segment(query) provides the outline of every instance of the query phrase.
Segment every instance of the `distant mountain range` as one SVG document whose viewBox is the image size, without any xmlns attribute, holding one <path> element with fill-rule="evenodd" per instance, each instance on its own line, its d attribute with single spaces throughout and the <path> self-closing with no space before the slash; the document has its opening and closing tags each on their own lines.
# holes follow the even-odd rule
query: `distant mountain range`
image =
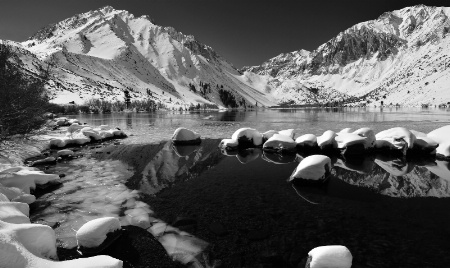
<svg viewBox="0 0 450 268">
<path fill-rule="evenodd" d="M 25 70 L 35 74 L 40 67 L 52 64 L 52 79 L 48 85 L 54 102 L 65 103 L 72 101 L 79 103 L 95 98 L 113 101 L 124 99 L 124 90 L 129 90 L 133 99 L 144 99 L 149 98 L 175 108 L 204 104 L 215 107 L 259 105 L 268 106 L 283 104 L 332 104 L 336 102 L 348 102 L 365 105 L 398 104 L 404 105 L 439 104 L 450 102 L 450 8 L 419 5 L 385 13 L 375 20 L 360 23 L 342 32 L 312 52 L 301 50 L 282 54 L 259 65 L 238 70 L 210 47 L 201 43 L 190 35 L 185 35 L 171 27 L 165 27 L 155 24 L 149 16 L 136 17 L 124 10 L 116 10 L 109 6 L 77 15 L 55 24 L 43 28 L 24 42 L 3 41 L 16 47 Z"/>
</svg>

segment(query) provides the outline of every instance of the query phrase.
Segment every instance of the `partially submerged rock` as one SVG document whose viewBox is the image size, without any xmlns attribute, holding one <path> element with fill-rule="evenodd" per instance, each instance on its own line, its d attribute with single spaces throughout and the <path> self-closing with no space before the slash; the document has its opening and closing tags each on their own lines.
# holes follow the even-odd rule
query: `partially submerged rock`
<svg viewBox="0 0 450 268">
<path fill-rule="evenodd" d="M 290 137 L 285 135 L 279 134 L 275 134 L 265 142 L 263 146 L 263 150 L 268 151 L 285 153 L 294 152 L 296 151 L 296 144 L 294 140 Z"/>
<path fill-rule="evenodd" d="M 303 159 L 294 171 L 289 180 L 290 181 L 297 179 L 320 181 L 325 180 L 330 175 L 332 166 L 331 165 L 331 160 L 328 156 L 322 155 L 313 155 L 307 157 Z"/>
<path fill-rule="evenodd" d="M 337 143 L 335 139 L 336 135 L 337 135 L 334 131 L 328 130 L 321 135 L 322 136 L 317 137 L 317 143 L 321 150 L 327 151 L 328 150 L 332 150 L 337 148 Z"/>
<path fill-rule="evenodd" d="M 360 155 L 365 153 L 366 149 L 366 142 L 367 138 L 353 133 L 339 133 L 335 138 L 335 139 L 337 143 L 337 147 L 341 152 L 342 154 L 347 155 Z"/>
<path fill-rule="evenodd" d="M 241 128 L 234 132 L 235 133 L 231 136 L 233 140 L 237 140 L 241 146 L 261 146 L 263 142 L 263 135 L 258 131 L 254 129 L 250 128 Z"/>
<path fill-rule="evenodd" d="M 308 260 L 305 268 L 351 268 L 353 256 L 350 252 L 347 247 L 338 245 L 333 245 L 331 246 L 325 246 L 317 247 L 311 250 L 308 254 Z"/>
<path fill-rule="evenodd" d="M 412 149 L 414 147 L 414 143 L 416 139 L 415 135 L 405 128 L 401 127 L 396 127 L 390 129 L 379 132 L 376 136 L 375 149 L 384 151 L 388 150 L 392 150 L 400 152 L 406 155 L 408 149 Z"/>
<path fill-rule="evenodd" d="M 426 154 L 436 154 L 436 150 L 439 145 L 436 141 L 429 137 L 425 133 L 413 130 L 409 130 L 416 136 L 416 139 L 414 143 L 414 147 L 413 147 L 411 152 L 419 155 L 423 153 Z"/>
<path fill-rule="evenodd" d="M 231 150 L 238 148 L 239 144 L 240 143 L 236 140 L 232 139 L 224 139 L 219 143 L 219 147 L 224 149 Z"/>
<path fill-rule="evenodd" d="M 449 159 L 450 157 L 450 125 L 447 125 L 432 131 L 427 134 L 427 137 L 430 138 L 439 144 L 439 145 L 436 150 L 437 157 Z"/>
<path fill-rule="evenodd" d="M 365 141 L 364 145 L 366 149 L 371 149 L 375 146 L 376 138 L 373 130 L 369 128 L 365 127 L 366 128 L 361 128 L 353 132 L 353 133 L 366 138 Z"/>
<path fill-rule="evenodd" d="M 113 217 L 104 217 L 102 218 L 95 219 L 86 223 L 77 231 L 76 236 L 78 246 L 80 251 L 84 252 L 87 251 L 92 252 L 101 251 L 106 245 L 105 245 L 98 250 L 94 249 L 99 247 L 104 243 L 107 238 L 107 235 L 111 233 L 111 234 L 121 229 L 120 223 L 118 219 Z"/>
<path fill-rule="evenodd" d="M 180 128 L 176 129 L 172 137 L 172 143 L 182 145 L 187 144 L 197 144 L 201 143 L 200 135 L 197 133 L 193 131 L 186 128 Z"/>
<path fill-rule="evenodd" d="M 289 137 L 293 139 L 294 139 L 295 134 L 294 129 L 289 129 L 285 130 L 282 130 L 278 132 L 278 134 L 284 135 Z"/>
</svg>

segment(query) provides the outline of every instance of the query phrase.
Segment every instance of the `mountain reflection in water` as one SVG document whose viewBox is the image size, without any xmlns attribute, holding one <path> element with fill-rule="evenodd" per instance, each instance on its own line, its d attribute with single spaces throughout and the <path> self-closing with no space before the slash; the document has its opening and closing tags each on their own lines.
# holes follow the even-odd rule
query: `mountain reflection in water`
<svg viewBox="0 0 450 268">
<path fill-rule="evenodd" d="M 99 160 L 118 160 L 133 168 L 134 174 L 125 184 L 131 190 L 138 190 L 141 194 L 141 200 L 147 203 L 161 221 L 174 224 L 177 218 L 188 217 L 193 224 L 186 231 L 210 245 L 207 249 L 210 261 L 219 260 L 227 267 L 253 266 L 271 259 L 273 254 L 277 256 L 275 264 L 279 264 L 281 255 L 298 264 L 298 256 L 305 256 L 311 248 L 327 244 L 344 244 L 353 252 L 355 267 L 415 267 L 435 267 L 427 264 L 444 263 L 449 260 L 433 257 L 443 255 L 450 247 L 446 245 L 444 237 L 450 233 L 450 219 L 448 209 L 450 192 L 449 188 L 450 174 L 448 163 L 431 158 L 421 159 L 408 159 L 377 155 L 348 159 L 332 157 L 333 169 L 329 181 L 318 187 L 293 187 L 287 180 L 292 172 L 305 155 L 298 154 L 284 155 L 264 152 L 258 148 L 222 152 L 218 147 L 220 140 L 206 139 L 199 146 L 175 146 L 170 143 L 124 145 L 105 147 L 103 153 L 92 155 Z M 152 226 L 166 230 L 165 223 Z M 441 227 L 441 233 L 434 232 Z"/>
</svg>

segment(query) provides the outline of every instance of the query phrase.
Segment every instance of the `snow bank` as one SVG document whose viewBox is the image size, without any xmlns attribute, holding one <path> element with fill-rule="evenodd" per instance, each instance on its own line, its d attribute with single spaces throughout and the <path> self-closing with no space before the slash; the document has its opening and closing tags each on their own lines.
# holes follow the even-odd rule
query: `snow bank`
<svg viewBox="0 0 450 268">
<path fill-rule="evenodd" d="M 263 150 L 275 151 L 280 152 L 295 152 L 296 148 L 296 144 L 294 140 L 289 136 L 284 135 L 280 134 L 275 134 L 265 142 L 263 146 Z"/>
<path fill-rule="evenodd" d="M 36 187 L 36 185 L 41 185 L 58 180 L 59 176 L 55 174 L 46 174 L 42 171 L 26 170 L 21 170 L 17 172 L 13 172 L 6 174 L 0 174 L 0 184 L 6 187 L 14 187 L 19 189 L 23 191 L 24 193 L 29 194 L 30 190 L 34 190 Z"/>
<path fill-rule="evenodd" d="M 106 238 L 108 233 L 113 232 L 120 229 L 121 227 L 120 223 L 118 219 L 114 217 L 103 217 L 105 218 L 100 218 L 92 220 L 86 223 L 77 231 L 76 236 L 77 241 L 79 246 L 89 248 L 93 248 L 97 247 L 103 243 Z"/>
<path fill-rule="evenodd" d="M 289 180 L 290 181 L 294 181 L 292 180 L 296 179 L 319 180 L 324 179 L 330 174 L 332 166 L 331 165 L 331 160 L 329 157 L 322 155 L 312 155 L 303 159 L 294 171 Z"/>
<path fill-rule="evenodd" d="M 330 246 L 325 246 L 317 247 L 311 250 L 308 254 L 308 263 L 310 268 L 350 268 L 352 264 L 352 255 L 347 247 L 338 245 L 334 245 Z"/>
<path fill-rule="evenodd" d="M 200 135 L 197 133 L 193 131 L 186 128 L 179 128 L 177 129 L 176 129 L 172 137 L 172 141 L 176 144 L 196 144 L 201 142 Z"/>
<path fill-rule="evenodd" d="M 231 136 L 233 140 L 237 140 L 241 145 L 250 145 L 258 146 L 262 145 L 263 139 L 263 135 L 258 131 L 254 129 L 248 128 L 241 128 L 234 132 L 235 133 Z"/>
<path fill-rule="evenodd" d="M 21 202 L 0 202 L 0 220 L 5 222 L 12 223 L 18 223 L 16 224 L 25 223 L 30 223 L 29 216 L 29 205 Z"/>
</svg>

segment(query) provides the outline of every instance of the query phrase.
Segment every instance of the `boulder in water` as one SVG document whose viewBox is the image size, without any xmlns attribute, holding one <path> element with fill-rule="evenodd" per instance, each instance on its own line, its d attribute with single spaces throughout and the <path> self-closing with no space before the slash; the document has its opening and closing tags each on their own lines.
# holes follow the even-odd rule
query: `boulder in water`
<svg viewBox="0 0 450 268">
<path fill-rule="evenodd" d="M 172 141 L 174 144 L 183 145 L 188 145 L 197 144 L 201 143 L 200 135 L 197 133 L 193 131 L 186 128 L 181 127 L 181 128 L 176 129 L 172 137 Z"/>
<path fill-rule="evenodd" d="M 325 246 L 317 247 L 311 250 L 308 254 L 308 260 L 305 268 L 351 268 L 353 256 L 350 252 L 347 247 L 339 245 L 332 245 L 330 246 Z"/>
<path fill-rule="evenodd" d="M 322 181 L 326 179 L 330 175 L 332 166 L 331 165 L 331 160 L 328 156 L 322 155 L 312 155 L 303 159 L 296 168 L 291 176 L 289 181 L 294 181 L 292 180 L 298 179 L 318 181 Z"/>
</svg>

